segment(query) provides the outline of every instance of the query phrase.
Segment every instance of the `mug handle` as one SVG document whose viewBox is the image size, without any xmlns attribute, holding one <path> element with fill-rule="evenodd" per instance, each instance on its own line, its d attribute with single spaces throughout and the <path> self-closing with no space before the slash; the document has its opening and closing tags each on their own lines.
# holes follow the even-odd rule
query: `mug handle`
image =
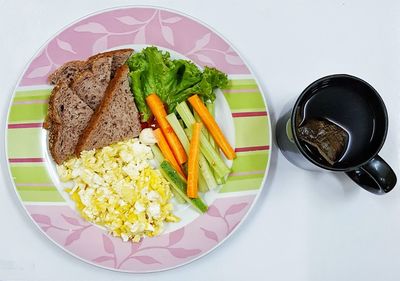
<svg viewBox="0 0 400 281">
<path fill-rule="evenodd" d="M 377 155 L 364 165 L 354 170 L 346 172 L 349 177 L 360 186 L 366 190 L 375 194 L 382 194 L 390 192 L 396 184 L 397 180 L 395 173 L 392 169 L 380 156 Z"/>
</svg>

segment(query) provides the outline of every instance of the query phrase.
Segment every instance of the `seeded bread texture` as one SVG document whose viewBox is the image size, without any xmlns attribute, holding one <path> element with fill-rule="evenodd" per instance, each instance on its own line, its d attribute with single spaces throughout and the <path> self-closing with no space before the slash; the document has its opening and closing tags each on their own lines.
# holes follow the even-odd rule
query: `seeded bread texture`
<svg viewBox="0 0 400 281">
<path fill-rule="evenodd" d="M 90 150 L 104 147 L 116 142 L 126 140 L 138 136 L 141 128 L 138 111 L 134 102 L 134 99 L 130 89 L 128 78 L 129 69 L 125 64 L 116 71 L 115 77 L 111 81 L 108 87 L 105 95 L 99 106 L 93 115 L 88 125 L 81 136 L 76 147 L 76 153 L 78 156 L 82 150 Z"/>
<path fill-rule="evenodd" d="M 49 111 L 51 111 L 51 124 L 49 130 L 49 149 L 52 156 L 56 163 L 60 164 L 74 155 L 76 145 L 80 136 L 88 123 L 94 111 L 82 101 L 78 96 L 73 94 L 71 89 L 64 83 L 57 85 L 52 92 L 49 103 Z"/>
<path fill-rule="evenodd" d="M 71 87 L 74 93 L 75 93 L 90 107 L 94 110 L 96 109 L 103 97 L 107 87 L 110 81 L 111 74 L 112 56 L 105 56 L 103 57 L 99 57 L 91 62 L 92 65 L 91 70 L 88 69 L 78 74 L 74 81 L 72 82 Z"/>
<path fill-rule="evenodd" d="M 49 75 L 48 80 L 49 83 L 54 85 L 58 83 L 59 82 L 63 82 L 67 84 L 68 84 L 73 81 L 74 78 L 76 74 L 80 72 L 84 67 L 85 63 L 84 61 L 71 61 L 66 63 L 60 67 L 51 74 Z"/>
</svg>

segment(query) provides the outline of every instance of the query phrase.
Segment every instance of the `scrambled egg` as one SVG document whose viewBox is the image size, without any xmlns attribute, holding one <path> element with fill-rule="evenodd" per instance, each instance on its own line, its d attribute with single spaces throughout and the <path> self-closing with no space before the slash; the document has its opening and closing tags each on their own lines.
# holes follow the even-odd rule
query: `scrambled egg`
<svg viewBox="0 0 400 281">
<path fill-rule="evenodd" d="M 132 240 L 137 243 L 142 236 L 155 236 L 162 232 L 164 222 L 175 222 L 180 220 L 172 213 L 173 207 L 170 201 L 172 195 L 169 184 L 162 176 L 159 170 L 153 168 L 149 162 L 154 157 L 150 147 L 143 144 L 136 138 L 125 142 L 120 142 L 97 150 L 83 151 L 80 158 L 74 158 L 57 167 L 58 173 L 62 182 L 74 181 L 74 187 L 67 190 L 82 216 L 89 221 L 104 227 L 115 236 L 119 236 L 125 241 Z"/>
</svg>

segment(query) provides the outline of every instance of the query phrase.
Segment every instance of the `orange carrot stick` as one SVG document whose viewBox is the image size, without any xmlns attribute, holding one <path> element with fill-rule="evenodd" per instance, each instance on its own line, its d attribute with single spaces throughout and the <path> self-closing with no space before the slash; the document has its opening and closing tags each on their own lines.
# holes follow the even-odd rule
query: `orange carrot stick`
<svg viewBox="0 0 400 281">
<path fill-rule="evenodd" d="M 200 140 L 200 136 L 202 125 L 203 124 L 195 122 L 192 127 L 193 128 L 191 141 L 190 141 L 188 161 L 188 172 L 187 189 L 187 193 L 188 197 L 193 198 L 198 198 L 198 191 L 199 169 L 199 162 Z"/>
<path fill-rule="evenodd" d="M 221 130 L 216 122 L 206 107 L 201 100 L 197 95 L 193 95 L 188 99 L 190 103 L 194 109 L 198 114 L 212 136 L 227 158 L 231 160 L 235 158 L 236 156 L 235 152 L 223 134 Z"/>
<path fill-rule="evenodd" d="M 163 104 L 158 95 L 154 94 L 150 94 L 150 95 L 146 97 L 146 101 L 157 121 L 161 129 L 164 134 L 171 149 L 175 157 L 179 164 L 184 164 L 187 160 L 187 156 L 185 151 L 174 131 L 166 119 L 167 114 Z"/>
<path fill-rule="evenodd" d="M 154 130 L 154 134 L 155 136 L 159 147 L 166 160 L 168 160 L 175 169 L 185 178 L 187 178 L 186 177 L 180 166 L 176 160 L 171 149 L 168 144 L 161 130 L 159 128 Z"/>
</svg>

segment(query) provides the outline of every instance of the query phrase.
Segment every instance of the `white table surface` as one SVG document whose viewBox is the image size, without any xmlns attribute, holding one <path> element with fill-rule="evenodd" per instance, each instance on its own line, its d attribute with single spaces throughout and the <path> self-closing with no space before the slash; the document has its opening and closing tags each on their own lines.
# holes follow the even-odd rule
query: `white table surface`
<svg viewBox="0 0 400 281">
<path fill-rule="evenodd" d="M 20 205 L 9 180 L 4 152 L 1 148 L 0 217 L 1 224 L 0 245 L 0 280 L 97 280 L 159 280 L 250 280 L 351 280 L 400 280 L 400 186 L 385 196 L 376 196 L 359 188 L 343 175 L 306 172 L 291 165 L 274 146 L 269 176 L 258 202 L 249 217 L 236 233 L 214 252 L 188 265 L 166 272 L 136 275 L 114 272 L 89 265 L 67 254 L 47 240 L 33 225 Z M 269 104 L 269 113 L 274 124 L 286 102 L 295 97 L 311 82 L 325 75 L 335 73 L 349 73 L 369 81 L 380 93 L 386 103 L 390 119 L 387 140 L 380 154 L 399 173 L 400 169 L 400 82 L 400 1 L 346 0 L 301 0 L 257 1 L 253 0 L 151 1 L 49 1 L 0 1 L 0 75 L 1 144 L 2 148 L 7 108 L 14 86 L 27 63 L 44 42 L 65 25 L 89 13 L 105 8 L 130 4 L 163 6 L 187 13 L 207 23 L 230 40 L 245 58 L 261 82 Z"/>
</svg>

